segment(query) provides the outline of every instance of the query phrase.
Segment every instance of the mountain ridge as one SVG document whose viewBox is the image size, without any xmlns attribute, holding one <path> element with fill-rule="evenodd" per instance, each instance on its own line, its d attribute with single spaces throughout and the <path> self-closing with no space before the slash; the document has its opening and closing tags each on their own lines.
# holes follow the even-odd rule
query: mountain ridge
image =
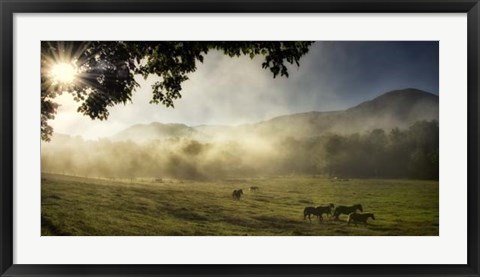
<svg viewBox="0 0 480 277">
<path fill-rule="evenodd" d="M 194 126 L 190 126 L 180 123 L 166 123 L 154 122 L 147 124 L 135 124 L 111 137 L 115 140 L 144 140 L 186 137 L 201 140 L 208 140 L 221 135 L 234 138 L 240 134 L 248 134 L 266 136 L 271 135 L 284 137 L 288 136 L 295 137 L 305 137 L 316 136 L 328 133 L 335 133 L 344 134 L 377 129 L 405 128 L 420 120 L 439 120 L 439 97 L 435 94 L 412 88 L 390 91 L 374 98 L 360 103 L 344 110 L 330 111 L 314 111 L 282 115 L 254 123 L 236 126 L 220 125 L 209 125 L 205 124 Z"/>
</svg>

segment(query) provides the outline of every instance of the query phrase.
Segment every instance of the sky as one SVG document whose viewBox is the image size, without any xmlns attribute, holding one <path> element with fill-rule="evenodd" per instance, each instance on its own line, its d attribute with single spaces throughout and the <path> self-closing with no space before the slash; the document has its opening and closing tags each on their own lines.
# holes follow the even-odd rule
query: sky
<svg viewBox="0 0 480 277">
<path fill-rule="evenodd" d="M 262 121 L 281 115 L 313 111 L 323 111 L 342 110 L 374 98 L 389 91 L 407 88 L 415 88 L 439 95 L 439 42 L 382 42 L 378 41 L 364 42 L 335 41 L 323 42 L 314 42 L 307 54 L 300 61 L 300 66 L 289 66 L 290 77 L 274 77 L 270 71 L 261 68 L 262 58 L 258 56 L 252 60 L 248 57 L 231 58 L 216 51 L 211 51 L 206 55 L 203 63 L 197 63 L 197 71 L 189 75 L 189 80 L 182 84 L 182 98 L 174 102 L 176 108 L 167 108 L 162 105 L 148 104 L 151 97 L 151 86 L 157 77 L 152 76 L 145 80 L 140 77 L 136 78 L 141 86 L 133 94 L 132 103 L 122 104 L 109 109 L 110 115 L 107 121 L 93 120 L 76 112 L 78 105 L 70 94 L 63 94 L 56 99 L 60 106 L 55 119 L 49 122 L 56 133 L 82 136 L 87 139 L 113 136 L 118 132 L 135 124 L 147 124 L 152 122 L 169 123 L 183 123 L 190 126 L 205 125 L 237 125 Z"/>
</svg>

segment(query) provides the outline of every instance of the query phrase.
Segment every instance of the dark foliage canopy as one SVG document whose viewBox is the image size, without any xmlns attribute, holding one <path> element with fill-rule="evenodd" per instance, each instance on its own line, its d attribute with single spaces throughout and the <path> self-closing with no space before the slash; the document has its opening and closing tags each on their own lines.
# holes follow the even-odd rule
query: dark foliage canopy
<svg viewBox="0 0 480 277">
<path fill-rule="evenodd" d="M 438 121 L 418 121 L 407 129 L 403 130 L 395 128 L 388 133 L 378 128 L 366 134 L 338 135 L 331 135 L 325 142 L 325 169 L 331 176 L 373 178 L 402 178 L 439 180 L 439 128 Z"/>
<path fill-rule="evenodd" d="M 93 119 L 106 120 L 109 115 L 108 108 L 121 103 L 125 104 L 131 100 L 132 94 L 139 85 L 134 79 L 135 75 L 140 75 L 146 78 L 150 75 L 156 75 L 160 77 L 152 86 L 153 97 L 151 103 L 174 107 L 174 101 L 181 97 L 182 83 L 188 79 L 188 74 L 195 71 L 197 61 L 203 62 L 205 55 L 211 50 L 218 50 L 231 57 L 246 55 L 253 59 L 257 54 L 264 57 L 262 67 L 271 71 L 274 78 L 278 76 L 288 76 L 287 63 L 299 65 L 300 58 L 307 53 L 312 42 L 252 42 L 248 41 L 210 42 L 206 41 L 192 42 L 135 41 L 125 42 L 118 41 L 66 42 L 51 42 L 42 42 L 41 51 L 42 72 L 41 77 L 41 130 L 42 140 L 49 140 L 53 132 L 52 127 L 48 125 L 48 120 L 54 119 L 58 106 L 54 101 L 55 97 L 63 92 L 68 92 L 73 94 L 75 101 L 79 102 L 78 112 L 88 116 Z M 74 82 L 64 84 L 53 81 L 50 75 L 51 67 L 61 62 L 75 64 L 77 75 Z"/>
</svg>

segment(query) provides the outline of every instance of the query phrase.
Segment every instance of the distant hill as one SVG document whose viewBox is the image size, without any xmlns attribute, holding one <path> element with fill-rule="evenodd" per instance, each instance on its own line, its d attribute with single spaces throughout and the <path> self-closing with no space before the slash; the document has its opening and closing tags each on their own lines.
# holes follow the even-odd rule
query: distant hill
<svg viewBox="0 0 480 277">
<path fill-rule="evenodd" d="M 156 123 L 135 125 L 124 130 L 112 137 L 115 140 L 133 140 L 142 141 L 154 139 L 162 139 L 176 137 L 186 137 L 201 140 L 207 140 L 220 137 L 234 138 L 241 134 L 281 137 L 289 136 L 296 137 L 304 137 L 317 136 L 331 132 L 343 134 L 359 132 L 375 129 L 390 129 L 396 127 L 405 128 L 419 120 L 439 120 L 439 99 L 437 95 L 416 89 L 405 89 L 388 92 L 380 96 L 343 111 L 323 112 L 315 111 L 281 116 L 254 124 L 242 125 L 237 127 L 227 126 L 214 126 L 204 125 L 193 127 L 182 124 L 168 124 Z"/>
<path fill-rule="evenodd" d="M 332 132 L 344 134 L 364 131 L 378 128 L 383 129 L 390 129 L 396 127 L 405 128 L 419 120 L 438 120 L 439 116 L 439 100 L 438 96 L 427 92 L 415 89 L 407 89 L 388 92 L 372 100 L 364 102 L 358 105 L 343 111 L 325 112 L 312 112 L 281 116 L 259 123 L 255 125 L 256 132 L 263 134 L 276 134 L 286 136 L 300 137 L 321 135 L 328 132 Z"/>
<path fill-rule="evenodd" d="M 195 129 L 184 124 L 164 124 L 155 122 L 148 124 L 137 124 L 130 127 L 118 133 L 110 138 L 113 140 L 127 140 L 142 141 L 146 141 L 154 139 L 163 139 L 175 137 L 192 137 L 196 136 L 198 132 Z"/>
</svg>

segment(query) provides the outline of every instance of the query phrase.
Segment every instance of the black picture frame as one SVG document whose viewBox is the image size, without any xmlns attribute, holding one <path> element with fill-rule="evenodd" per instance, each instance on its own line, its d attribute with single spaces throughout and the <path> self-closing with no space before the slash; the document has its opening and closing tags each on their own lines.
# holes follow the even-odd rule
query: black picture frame
<svg viewBox="0 0 480 277">
<path fill-rule="evenodd" d="M 478 187 L 479 175 L 478 171 L 479 145 L 479 58 L 479 21 L 480 5 L 478 0 L 371 0 L 367 1 L 357 0 L 231 0 L 143 0 L 139 1 L 131 0 L 116 1 L 104 0 L 99 1 L 85 0 L 0 0 L 2 33 L 0 42 L 1 56 L 1 70 L 0 81 L 2 89 L 0 95 L 1 134 L 0 153 L 0 203 L 1 207 L 0 228 L 0 276 L 6 276 L 178 276 L 311 276 L 315 275 L 336 276 L 376 275 L 381 276 L 479 276 L 479 202 L 480 196 Z M 13 14 L 18 13 L 131 13 L 171 13 L 175 12 L 190 13 L 294 13 L 379 13 L 467 13 L 468 19 L 468 130 L 468 230 L 468 263 L 464 265 L 298 265 L 133 265 L 35 265 L 13 264 L 13 163 L 14 159 L 13 148 L 15 141 L 13 130 Z"/>
</svg>

